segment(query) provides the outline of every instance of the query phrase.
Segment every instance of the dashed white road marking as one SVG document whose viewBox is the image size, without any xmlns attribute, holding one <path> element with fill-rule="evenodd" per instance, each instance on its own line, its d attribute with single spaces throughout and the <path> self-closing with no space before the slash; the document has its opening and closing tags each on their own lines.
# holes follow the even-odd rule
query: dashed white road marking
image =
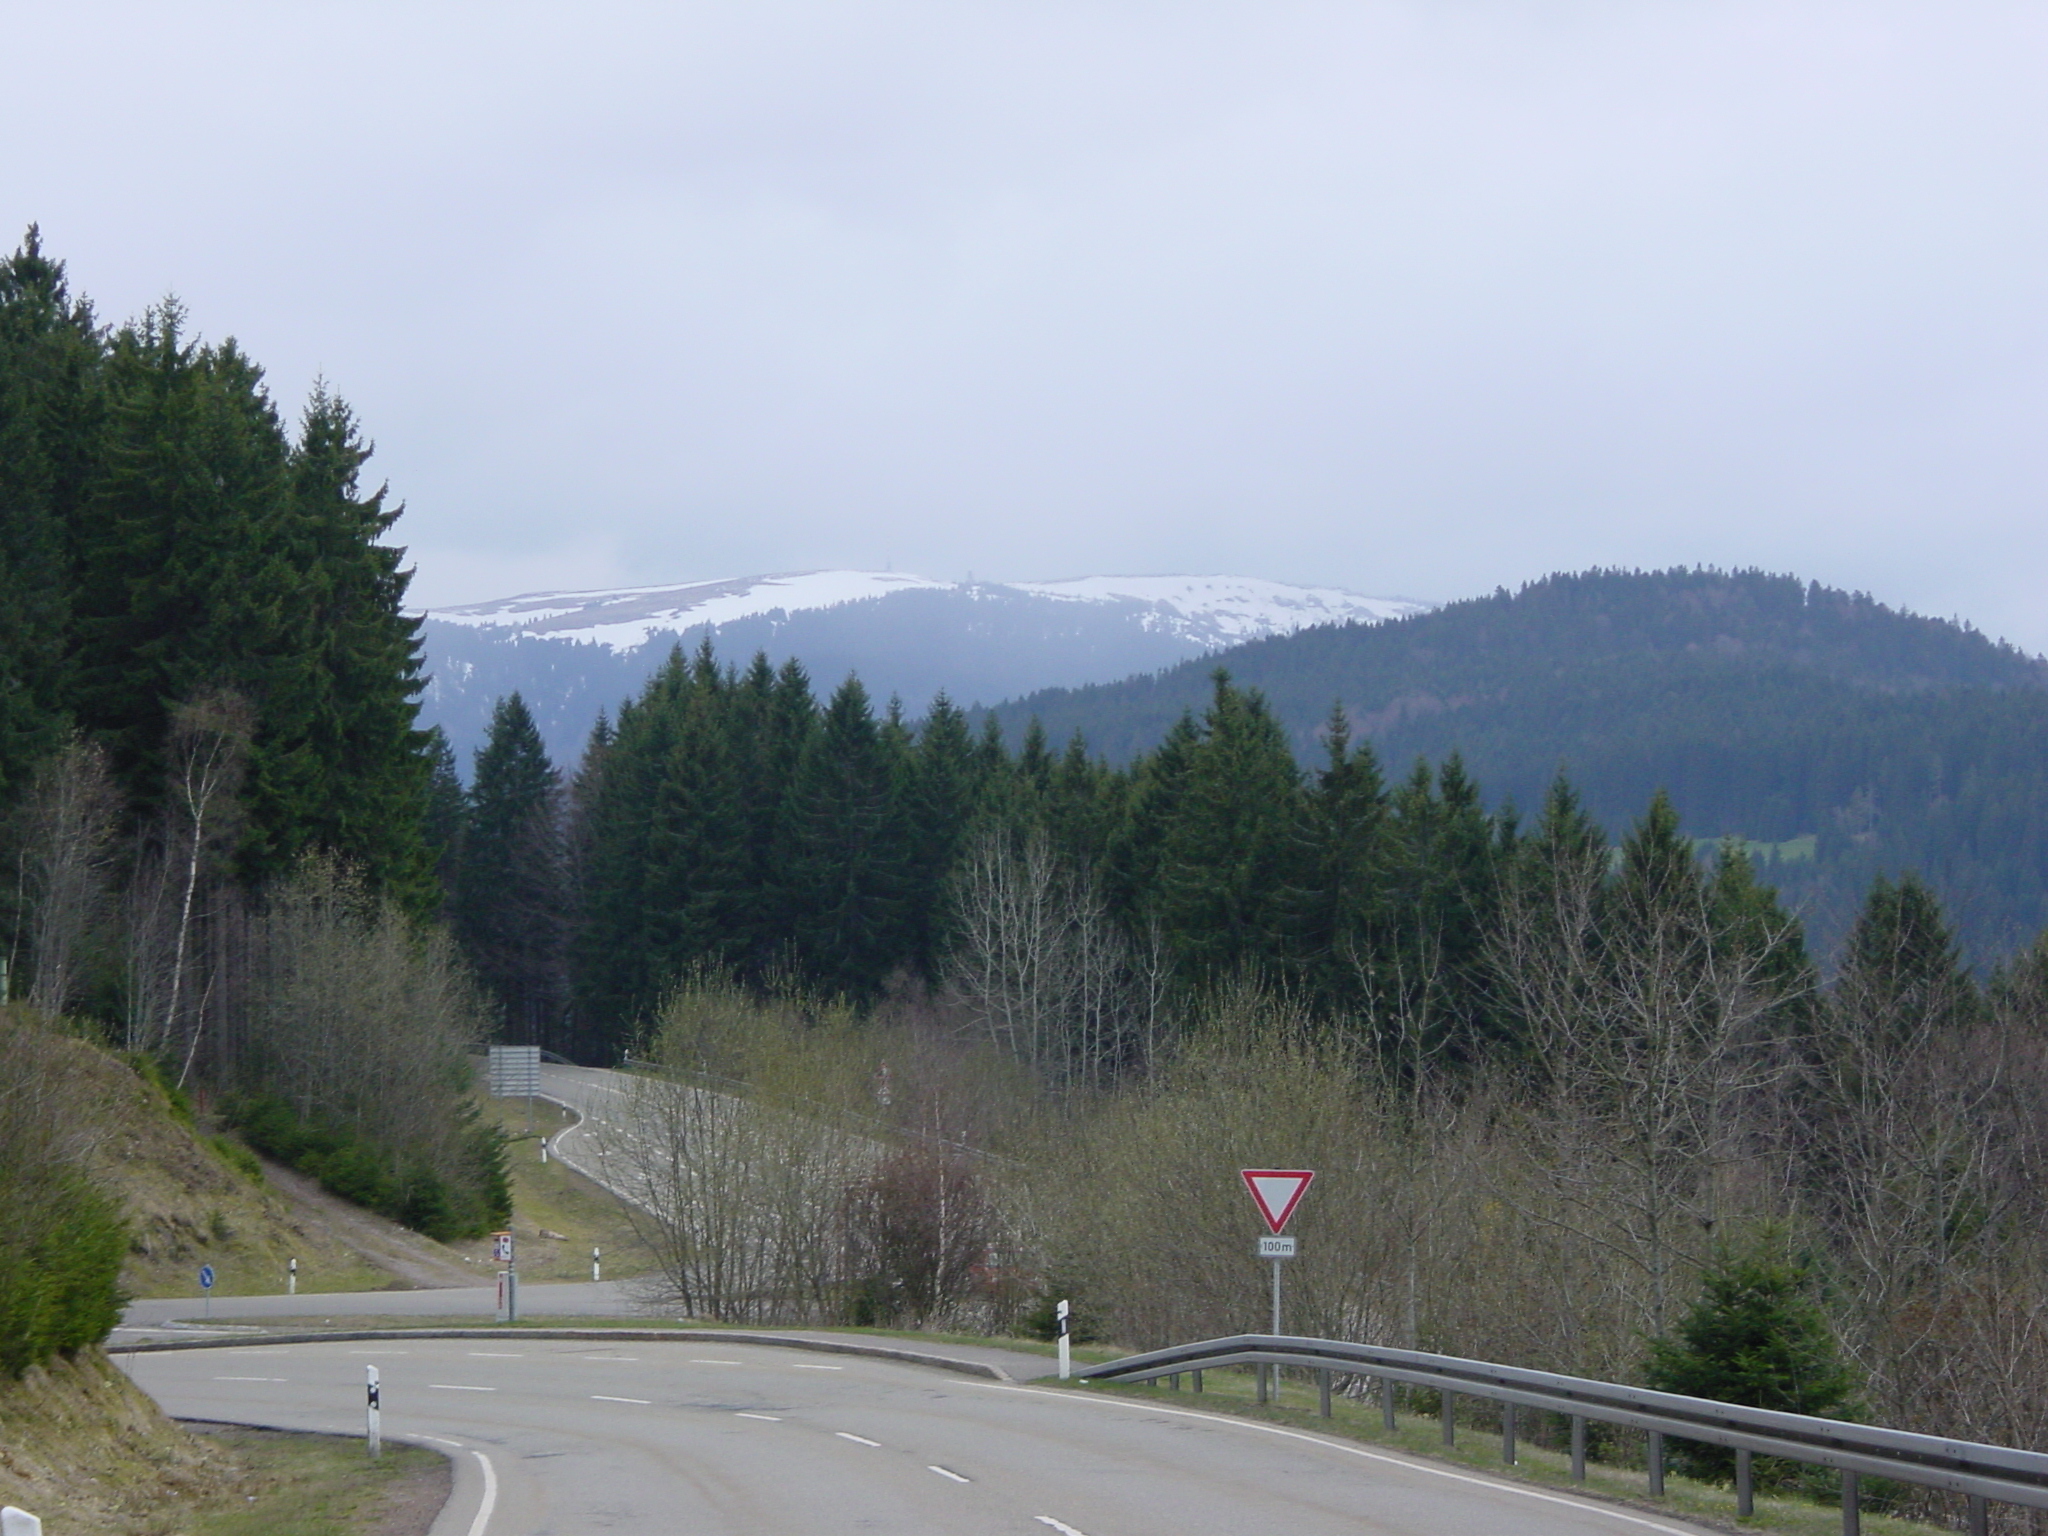
<svg viewBox="0 0 2048 1536">
<path fill-rule="evenodd" d="M 1233 1428 L 1274 1435 L 1415 1472 L 1606 1517 L 1668 1536 L 1691 1536 L 1683 1530 L 1603 1505 L 1547 1493 L 1519 1484 L 1474 1476 L 1259 1421 L 1159 1405 L 1137 1399 L 1085 1396 L 1068 1392 L 988 1382 L 973 1382 L 976 1387 L 1053 1398 L 1069 1402 L 1137 1409 L 1144 1412 L 1193 1419 Z M 1049 1516 L 1036 1518 L 1051 1524 Z"/>
<path fill-rule="evenodd" d="M 822 1371 L 839 1371 L 845 1368 L 838 1365 L 830 1365 L 798 1363 L 791 1366 L 795 1369 Z"/>
<path fill-rule="evenodd" d="M 780 1416 L 744 1411 L 738 1411 L 734 1416 L 750 1419 L 769 1422 L 783 1422 Z"/>
<path fill-rule="evenodd" d="M 639 1405 L 651 1405 L 651 1401 L 626 1397 L 592 1394 L 590 1400 Z"/>
<path fill-rule="evenodd" d="M 347 1352 L 352 1355 L 408 1355 L 411 1351 L 403 1350 L 383 1350 L 353 1349 Z"/>
<path fill-rule="evenodd" d="M 849 1432 L 840 1431 L 834 1433 L 840 1438 L 874 1448 L 879 1448 L 880 1443 Z"/>
<path fill-rule="evenodd" d="M 452 1390 L 470 1392 L 495 1392 L 498 1388 L 485 1386 L 429 1383 L 430 1389 L 443 1390 Z"/>
<path fill-rule="evenodd" d="M 1084 1534 L 1073 1527 L 1049 1515 L 1039 1515 L 1034 1517 L 1037 1522 L 1052 1528 L 1062 1536 L 1084 1536 Z"/>
<path fill-rule="evenodd" d="M 215 1376 L 214 1381 L 230 1382 L 285 1383 L 287 1378 L 272 1378 L 256 1376 Z"/>
<path fill-rule="evenodd" d="M 688 1363 L 707 1364 L 725 1366 L 740 1366 L 742 1362 L 733 1360 L 692 1357 Z"/>
<path fill-rule="evenodd" d="M 964 1484 L 969 1483 L 970 1479 L 942 1466 L 931 1464 L 926 1469 L 956 1483 Z"/>
<path fill-rule="evenodd" d="M 588 1355 L 579 1358 L 587 1362 L 612 1363 L 638 1363 L 639 1357 L 605 1356 Z"/>
<path fill-rule="evenodd" d="M 524 1353 L 512 1353 L 468 1351 L 468 1356 L 475 1358 L 524 1358 Z"/>
</svg>

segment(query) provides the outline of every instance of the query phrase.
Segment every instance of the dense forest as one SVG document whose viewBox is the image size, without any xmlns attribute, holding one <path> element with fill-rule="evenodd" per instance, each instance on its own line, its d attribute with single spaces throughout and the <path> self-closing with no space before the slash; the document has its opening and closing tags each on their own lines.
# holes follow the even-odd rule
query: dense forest
<svg viewBox="0 0 2048 1536">
<path fill-rule="evenodd" d="M 288 425 L 256 365 L 232 340 L 202 341 L 174 299 L 123 325 L 103 325 L 32 231 L 0 268 L 0 827 L 8 877 L 0 891 L 0 997 L 9 1062 L 40 1060 L 33 1033 L 67 1018 L 181 1089 L 200 1092 L 274 1152 L 430 1231 L 476 1229 L 503 1211 L 501 1154 L 466 1118 L 466 1043 L 486 1027 L 481 1002 L 451 946 L 429 926 L 439 904 L 436 850 L 427 836 L 435 754 L 415 722 L 421 682 L 416 621 L 403 613 L 402 552 L 384 540 L 400 512 L 362 478 L 370 450 L 347 403 L 320 385 Z M 83 1199 L 63 1164 L 31 1159 L 9 1178 L 12 1209 Z"/>
<path fill-rule="evenodd" d="M 1458 754 L 1494 804 L 1534 808 L 1559 771 L 1569 776 L 1590 812 L 1609 828 L 1622 826 L 1661 788 L 1700 838 L 1743 837 L 1774 863 L 1770 876 L 1828 950 L 1840 941 L 1875 875 L 1917 869 L 1941 891 L 1973 962 L 1986 967 L 2048 924 L 2048 807 L 2040 766 L 2048 760 L 2048 665 L 1956 624 L 1899 613 L 1866 597 L 1770 574 L 1694 571 L 1567 574 L 1378 626 L 1331 626 L 1240 646 L 1209 661 L 1114 684 L 1033 694 L 992 712 L 1013 741 L 1035 718 L 1056 742 L 1078 732 L 1113 763 L 1153 750 L 1208 691 L 1208 669 L 1219 664 L 1265 696 L 1301 760 L 1311 762 L 1334 700 L 1393 770 Z"/>
</svg>

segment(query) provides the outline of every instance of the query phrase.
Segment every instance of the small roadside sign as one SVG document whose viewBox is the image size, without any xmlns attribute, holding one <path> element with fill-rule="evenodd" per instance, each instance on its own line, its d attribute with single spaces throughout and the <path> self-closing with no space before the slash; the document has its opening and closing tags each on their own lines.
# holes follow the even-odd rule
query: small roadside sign
<svg viewBox="0 0 2048 1536">
<path fill-rule="evenodd" d="M 1296 1256 L 1296 1239 L 1290 1236 L 1263 1236 L 1258 1239 L 1258 1257 L 1265 1259 L 1275 1259 L 1292 1258 Z"/>
<path fill-rule="evenodd" d="M 199 1274 L 199 1282 L 203 1290 L 209 1291 L 215 1286 L 216 1276 L 213 1268 L 210 1264 L 201 1266 Z"/>
<path fill-rule="evenodd" d="M 1305 1170 L 1241 1169 L 1242 1177 L 1271 1233 L 1277 1236 L 1282 1233 L 1306 1190 L 1315 1177 L 1314 1171 Z"/>
</svg>

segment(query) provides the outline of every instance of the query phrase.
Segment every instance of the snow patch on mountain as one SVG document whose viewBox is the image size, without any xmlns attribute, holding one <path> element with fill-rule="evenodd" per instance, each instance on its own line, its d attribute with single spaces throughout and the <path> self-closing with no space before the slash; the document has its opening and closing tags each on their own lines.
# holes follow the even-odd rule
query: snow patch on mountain
<svg viewBox="0 0 2048 1536">
<path fill-rule="evenodd" d="M 534 593 L 482 603 L 428 611 L 428 618 L 464 627 L 601 644 L 620 654 L 638 650 L 656 636 L 776 614 L 824 609 L 913 590 L 957 591 L 971 596 L 1019 593 L 1056 601 L 1133 608 L 1144 630 L 1178 636 L 1205 650 L 1329 622 L 1374 622 L 1422 611 L 1431 605 L 1403 599 L 1371 597 L 1336 588 L 1295 586 L 1256 578 L 1211 576 L 1094 576 L 1061 581 L 1002 584 L 941 581 L 909 573 L 837 570 L 789 573 L 604 591 Z"/>
</svg>

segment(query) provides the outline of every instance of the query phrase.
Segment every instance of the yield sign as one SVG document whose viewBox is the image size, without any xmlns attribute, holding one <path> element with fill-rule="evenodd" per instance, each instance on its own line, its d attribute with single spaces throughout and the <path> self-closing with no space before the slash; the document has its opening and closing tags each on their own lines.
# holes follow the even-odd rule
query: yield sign
<svg viewBox="0 0 2048 1536">
<path fill-rule="evenodd" d="M 1240 1171 L 1245 1183 L 1272 1233 L 1281 1234 L 1316 1173 L 1308 1170 L 1281 1170 L 1247 1169 Z"/>
</svg>

